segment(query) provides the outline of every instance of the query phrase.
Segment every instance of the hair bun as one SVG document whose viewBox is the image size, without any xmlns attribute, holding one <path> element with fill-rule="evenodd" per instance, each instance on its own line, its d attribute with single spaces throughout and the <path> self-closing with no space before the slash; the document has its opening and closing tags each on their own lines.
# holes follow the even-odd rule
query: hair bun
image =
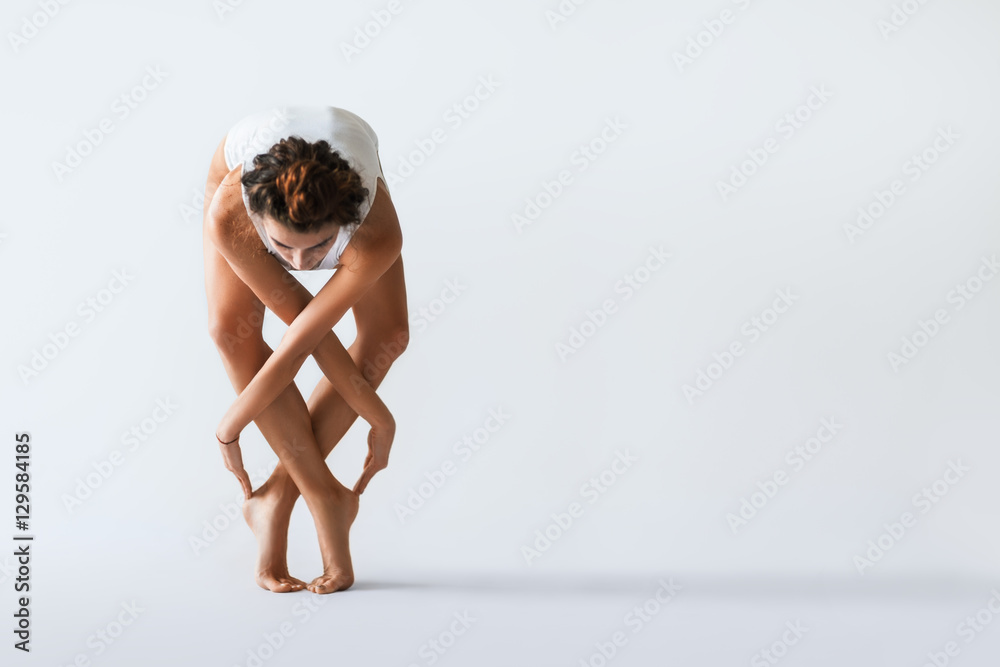
<svg viewBox="0 0 1000 667">
<path fill-rule="evenodd" d="M 250 210 L 267 215 L 299 232 L 310 232 L 332 223 L 342 225 L 360 222 L 359 213 L 361 205 L 369 195 L 368 189 L 363 186 L 360 176 L 338 152 L 334 151 L 325 139 L 310 143 L 298 136 L 290 136 L 273 145 L 268 152 L 254 156 L 254 168 L 242 174 L 241 181 L 248 191 Z"/>
<path fill-rule="evenodd" d="M 300 159 L 289 165 L 276 179 L 276 185 L 287 205 L 289 218 L 293 222 L 299 223 L 314 219 L 328 217 L 328 212 L 336 207 L 337 193 L 332 177 L 332 172 L 328 167 L 313 159 Z"/>
</svg>

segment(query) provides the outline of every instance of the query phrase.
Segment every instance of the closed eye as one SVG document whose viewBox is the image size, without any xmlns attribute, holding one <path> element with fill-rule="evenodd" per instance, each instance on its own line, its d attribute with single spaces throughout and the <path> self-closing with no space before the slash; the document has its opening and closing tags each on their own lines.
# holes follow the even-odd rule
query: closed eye
<svg viewBox="0 0 1000 667">
<path fill-rule="evenodd" d="M 322 242 L 307 249 L 308 250 L 317 249 L 322 247 L 326 245 L 332 241 L 334 237 L 331 237 L 326 240 Z M 287 249 L 293 249 L 292 247 L 288 246 L 276 241 L 275 239 L 271 238 L 272 243 L 279 247 Z"/>
</svg>

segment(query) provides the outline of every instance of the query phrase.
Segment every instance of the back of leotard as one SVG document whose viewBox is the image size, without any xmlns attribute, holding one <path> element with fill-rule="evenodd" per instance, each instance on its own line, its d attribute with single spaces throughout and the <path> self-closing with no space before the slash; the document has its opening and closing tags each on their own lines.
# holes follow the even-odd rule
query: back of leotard
<svg viewBox="0 0 1000 667">
<path fill-rule="evenodd" d="M 329 252 L 316 269 L 333 269 L 357 228 L 365 219 L 376 196 L 377 178 L 385 179 L 379 164 L 377 135 L 368 123 L 352 112 L 332 106 L 298 106 L 278 108 L 250 115 L 237 122 L 228 132 L 224 147 L 226 165 L 230 170 L 241 163 L 243 174 L 253 169 L 253 157 L 266 151 L 284 137 L 298 136 L 310 142 L 325 139 L 348 163 L 360 176 L 363 184 L 368 190 L 368 198 L 360 205 L 359 218 L 361 222 L 339 227 L 337 236 Z M 265 232 L 262 216 L 251 211 L 246 188 L 241 185 L 243 200 L 248 214 L 267 250 L 287 269 L 293 269 L 277 252 Z"/>
</svg>

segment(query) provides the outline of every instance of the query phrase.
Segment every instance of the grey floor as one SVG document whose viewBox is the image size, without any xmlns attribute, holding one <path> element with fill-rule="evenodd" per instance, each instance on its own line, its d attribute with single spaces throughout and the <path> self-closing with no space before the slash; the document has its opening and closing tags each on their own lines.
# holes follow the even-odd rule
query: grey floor
<svg viewBox="0 0 1000 667">
<path fill-rule="evenodd" d="M 370 665 L 380 666 L 447 665 L 504 666 L 703 665 L 913 666 L 951 664 L 967 667 L 995 667 L 1000 650 L 1000 628 L 993 627 L 989 601 L 1000 610 L 1000 587 L 983 581 L 927 578 L 706 577 L 669 573 L 626 576 L 504 575 L 363 571 L 352 590 L 329 596 L 266 593 L 251 583 L 244 556 L 222 549 L 204 561 L 179 553 L 166 555 L 139 577 L 141 565 L 126 551 L 89 558 L 87 552 L 44 555 L 34 564 L 37 577 L 49 584 L 33 598 L 33 653 L 2 664 L 137 666 L 209 665 L 213 666 Z M 979 614 L 981 626 L 962 625 Z M 176 567 L 163 566 L 174 557 Z"/>
</svg>

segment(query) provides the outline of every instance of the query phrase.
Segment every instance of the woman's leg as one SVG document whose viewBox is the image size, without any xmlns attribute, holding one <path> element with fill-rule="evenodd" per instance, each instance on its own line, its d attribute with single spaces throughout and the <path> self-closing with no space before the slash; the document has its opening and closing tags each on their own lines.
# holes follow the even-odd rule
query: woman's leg
<svg viewBox="0 0 1000 667">
<path fill-rule="evenodd" d="M 357 326 L 357 337 L 348 350 L 359 370 L 372 386 L 377 389 L 391 366 L 407 347 L 409 336 L 405 286 L 401 256 L 352 308 Z M 314 433 L 324 460 L 358 417 L 324 376 L 312 392 L 308 406 Z M 279 463 L 261 489 L 265 488 L 285 503 L 293 502 L 300 492 L 283 465 Z"/>
<path fill-rule="evenodd" d="M 312 430 L 311 418 L 304 400 L 293 382 L 254 421 L 282 463 L 283 468 L 301 491 L 316 523 L 325 574 L 324 587 L 309 586 L 315 592 L 331 592 L 349 587 L 354 581 L 349 549 L 349 530 L 357 511 L 357 496 L 337 481 L 325 464 Z M 235 390 L 242 391 L 273 351 L 262 339 L 263 306 L 250 289 L 236 275 L 206 236 L 204 242 L 205 263 L 210 332 Z M 271 514 L 252 498 L 244 503 L 244 514 L 261 545 L 256 571 L 257 584 L 272 591 L 285 592 L 301 588 L 305 583 L 288 576 L 285 554 L 287 546 L 287 519 L 282 526 L 269 520 L 258 521 L 262 514 Z M 206 192 L 206 210 L 221 178 L 210 171 Z"/>
</svg>

